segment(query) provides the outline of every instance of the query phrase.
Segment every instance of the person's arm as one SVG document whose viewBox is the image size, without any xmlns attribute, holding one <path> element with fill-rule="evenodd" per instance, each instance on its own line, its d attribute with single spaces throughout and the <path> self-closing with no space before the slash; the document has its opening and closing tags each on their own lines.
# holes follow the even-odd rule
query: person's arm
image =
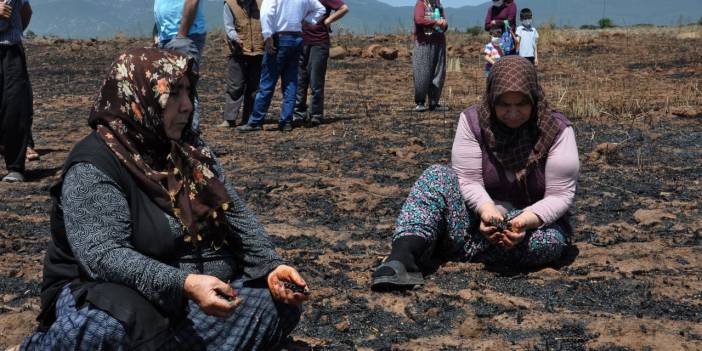
<svg viewBox="0 0 702 351">
<path fill-rule="evenodd" d="M 333 23 L 342 18 L 348 13 L 349 9 L 347 5 L 343 4 L 341 7 L 336 10 L 328 17 L 324 20 L 324 23 L 326 27 L 328 27 Z"/>
<path fill-rule="evenodd" d="M 308 0 L 307 6 L 307 10 L 305 14 L 304 21 L 308 23 L 314 24 L 318 24 L 320 19 L 326 14 L 326 8 L 317 0 Z"/>
<path fill-rule="evenodd" d="M 21 9 L 20 14 L 22 29 L 22 31 L 26 30 L 27 26 L 28 27 L 31 20 L 32 14 L 33 13 L 32 8 L 29 2 L 27 1 Z"/>
<path fill-rule="evenodd" d="M 223 21 L 226 34 L 228 38 L 231 42 L 242 43 L 235 28 L 235 18 L 232 13 L 228 5 L 224 2 L 223 11 Z"/>
<path fill-rule="evenodd" d="M 432 27 L 438 23 L 434 20 L 425 18 L 425 4 L 422 2 L 418 2 L 415 6 L 414 15 L 414 23 L 425 27 Z"/>
<path fill-rule="evenodd" d="M 184 38 L 188 36 L 191 27 L 195 19 L 197 13 L 198 5 L 200 0 L 183 0 L 184 2 L 183 13 L 177 35 L 177 37 Z"/>
<path fill-rule="evenodd" d="M 509 21 L 512 33 L 513 32 L 514 32 L 516 28 L 516 21 L 517 7 L 515 3 L 513 2 L 508 6 L 507 11 L 507 17 Z"/>
<path fill-rule="evenodd" d="M 231 200 L 231 207 L 224 213 L 230 225 L 235 231 L 234 236 L 237 240 L 242 250 L 244 267 L 243 272 L 246 280 L 251 280 L 266 276 L 266 275 L 284 262 L 280 256 L 275 250 L 272 242 L 264 227 L 257 220 L 255 215 L 246 205 L 237 194 L 233 186 L 224 174 L 224 171 L 219 162 L 215 159 L 213 170 L 217 177 L 224 185 Z"/>
<path fill-rule="evenodd" d="M 451 165 L 458 177 L 461 194 L 471 210 L 476 211 L 482 206 L 487 203 L 493 203 L 493 201 L 485 189 L 482 171 L 482 151 L 480 146 L 469 126 L 466 116 L 462 113 L 459 118 L 451 154 Z"/>
<path fill-rule="evenodd" d="M 260 19 L 262 30 L 262 35 L 264 40 L 268 40 L 274 34 L 273 30 L 274 20 L 277 4 L 277 0 L 267 0 L 262 2 L 260 13 Z"/>
<path fill-rule="evenodd" d="M 485 189 L 482 171 L 482 151 L 478 142 L 470 128 L 466 116 L 462 113 L 460 117 L 452 149 L 451 158 L 451 167 L 457 174 L 460 192 L 469 209 L 475 212 L 480 219 L 479 231 L 485 236 L 488 241 L 495 243 L 500 239 L 500 235 L 496 235 L 497 229 L 489 223 L 491 219 L 503 220 L 503 214 L 497 207 Z"/>
<path fill-rule="evenodd" d="M 489 7 L 485 18 L 484 29 L 487 31 L 489 31 L 491 27 L 493 21 L 492 14 L 492 7 Z"/>
<path fill-rule="evenodd" d="M 573 203 L 576 189 L 577 180 L 579 173 L 579 162 L 578 153 L 575 135 L 572 126 L 563 131 L 551 148 L 546 162 L 545 175 L 546 173 L 544 198 L 528 207 L 524 209 L 533 213 L 546 225 L 552 224 L 564 215 Z"/>
<path fill-rule="evenodd" d="M 534 29 L 535 33 L 534 34 L 534 64 L 538 66 L 539 62 L 538 57 L 538 39 L 539 37 L 538 32 L 535 27 Z"/>
<path fill-rule="evenodd" d="M 178 304 L 184 296 L 184 286 L 187 274 L 183 271 L 144 255 L 134 249 L 131 241 L 132 227 L 129 204 L 119 185 L 93 165 L 86 163 L 79 163 L 72 166 L 65 175 L 61 198 L 67 238 L 72 250 L 80 264 L 92 279 L 117 283 L 133 288 L 153 303 L 166 307 Z"/>
<path fill-rule="evenodd" d="M 490 54 L 486 54 L 484 57 L 485 60 L 489 63 L 494 65 L 496 63 L 494 59 L 492 58 Z"/>
</svg>

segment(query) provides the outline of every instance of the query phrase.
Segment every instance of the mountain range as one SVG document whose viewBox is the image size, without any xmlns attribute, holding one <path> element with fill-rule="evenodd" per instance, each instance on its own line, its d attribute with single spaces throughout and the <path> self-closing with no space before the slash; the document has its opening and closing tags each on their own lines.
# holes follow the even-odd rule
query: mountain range
<svg viewBox="0 0 702 351">
<path fill-rule="evenodd" d="M 135 0 L 30 0 L 35 13 L 28 29 L 39 35 L 50 35 L 72 38 L 108 38 L 120 33 L 130 36 L 149 36 L 153 25 L 153 1 Z M 534 11 L 534 21 L 537 26 L 548 21 L 559 25 L 578 26 L 595 23 L 602 17 L 610 18 L 617 25 L 645 24 L 670 25 L 693 23 L 702 18 L 702 0 L 525 0 L 516 0 L 519 8 L 528 7 Z M 350 9 L 350 13 L 336 25 L 337 33 L 339 28 L 359 34 L 368 34 L 394 32 L 411 32 L 413 6 L 392 6 L 376 0 L 345 0 Z M 480 5 L 447 8 L 446 15 L 452 29 L 462 31 L 477 24 L 481 26 L 490 3 L 486 2 Z M 209 31 L 222 27 L 222 0 L 200 0 L 205 1 L 204 8 Z"/>
</svg>

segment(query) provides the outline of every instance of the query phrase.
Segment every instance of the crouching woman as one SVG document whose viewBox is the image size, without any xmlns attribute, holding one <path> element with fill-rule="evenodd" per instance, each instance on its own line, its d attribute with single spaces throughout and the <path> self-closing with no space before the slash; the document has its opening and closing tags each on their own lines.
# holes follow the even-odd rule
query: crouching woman
<svg viewBox="0 0 702 351">
<path fill-rule="evenodd" d="M 452 151 L 451 167 L 435 165 L 426 170 L 413 186 L 397 220 L 391 254 L 372 274 L 372 288 L 378 289 L 410 287 L 424 282 L 421 272 L 431 261 L 468 261 L 519 268 L 544 266 L 559 259 L 572 233 L 568 220 L 568 208 L 573 204 L 579 170 L 579 159 L 573 128 L 565 116 L 550 107 L 538 82 L 536 70 L 530 62 L 520 57 L 508 56 L 494 66 L 481 104 L 467 109 L 460 116 Z"/>
<path fill-rule="evenodd" d="M 70 349 L 75 350 L 172 350 L 267 349 L 276 347 L 297 324 L 306 291 L 296 292 L 285 288 L 284 281 L 308 289 L 295 268 L 284 265 L 263 228 L 235 192 L 206 144 L 192 131 L 193 93 L 197 78 L 192 59 L 177 53 L 158 49 L 134 49 L 122 55 L 113 63 L 90 114 L 89 123 L 93 131 L 73 148 L 65 163 L 61 181 L 51 189 L 54 202 L 51 220 L 52 239 L 45 259 L 41 298 L 42 308 L 37 331 L 23 341 L 22 350 Z"/>
</svg>

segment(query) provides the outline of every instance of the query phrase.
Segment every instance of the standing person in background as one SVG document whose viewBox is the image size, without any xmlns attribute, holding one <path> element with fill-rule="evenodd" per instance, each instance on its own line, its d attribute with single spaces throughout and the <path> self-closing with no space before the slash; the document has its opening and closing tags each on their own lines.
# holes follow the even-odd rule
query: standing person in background
<svg viewBox="0 0 702 351">
<path fill-rule="evenodd" d="M 256 96 L 253 111 L 248 123 L 237 128 L 240 133 L 260 131 L 272 98 L 277 80 L 281 78 L 282 82 L 283 98 L 278 129 L 282 132 L 292 131 L 292 118 L 297 88 L 298 60 L 301 54 L 303 43 L 301 29 L 303 21 L 316 24 L 326 11 L 323 5 L 317 0 L 265 0 L 262 5 L 261 12 L 261 25 L 265 46 L 259 90 Z"/>
<path fill-rule="evenodd" d="M 0 1 L 0 145 L 3 145 L 2 152 L 8 174 L 1 179 L 6 182 L 24 182 L 25 165 L 27 149 L 32 141 L 31 130 L 33 111 L 33 97 L 27 69 L 25 52 L 22 43 L 22 34 L 29 24 L 32 16 L 32 10 L 28 0 L 13 0 L 8 2 Z"/>
<path fill-rule="evenodd" d="M 226 87 L 224 113 L 224 121 L 218 126 L 223 128 L 246 124 L 251 114 L 259 84 L 264 48 L 264 41 L 261 33 L 260 12 L 262 0 L 225 0 L 223 12 L 223 18 L 226 35 L 226 39 L 230 52 L 228 60 L 228 74 L 226 82 Z M 243 103 L 243 110 L 241 119 L 238 117 Z"/>
<path fill-rule="evenodd" d="M 197 72 L 202 62 L 202 56 L 206 39 L 206 35 L 205 18 L 203 8 L 204 1 L 196 0 L 154 0 L 154 13 L 159 39 L 158 47 L 177 51 L 193 57 L 195 65 L 194 68 Z M 200 105 L 197 93 L 195 93 L 194 108 L 195 109 L 192 126 L 193 130 L 199 133 L 200 129 Z"/>
<path fill-rule="evenodd" d="M 293 124 L 298 125 L 308 121 L 311 127 L 319 126 L 323 122 L 325 76 L 329 57 L 331 24 L 345 16 L 348 11 L 348 6 L 341 0 L 319 0 L 325 8 L 326 12 L 320 23 L 315 25 L 303 23 L 303 40 L 304 44 L 299 63 L 299 68 L 297 93 Z M 307 91 L 309 86 L 311 90 L 311 101 L 308 111 L 307 98 Z"/>
<path fill-rule="evenodd" d="M 443 109 L 439 104 L 446 73 L 446 43 L 445 32 L 448 27 L 443 7 L 440 0 L 418 0 L 415 5 L 414 16 L 414 24 L 415 46 L 412 57 L 413 65 L 413 74 L 415 93 L 416 112 L 423 112 L 428 109 L 425 105 L 427 94 L 429 99 L 429 110 L 433 111 Z M 434 19 L 437 9 L 440 15 L 438 19 Z"/>
<path fill-rule="evenodd" d="M 512 32 L 516 27 L 516 22 L 517 6 L 514 0 L 492 0 L 492 6 L 488 9 L 484 27 L 486 31 L 489 31 L 493 25 L 504 22 L 504 20 L 508 20 Z"/>
<path fill-rule="evenodd" d="M 485 69 L 485 77 L 488 78 L 491 72 L 492 66 L 499 62 L 501 58 L 505 56 L 504 51 L 502 48 L 502 37 L 503 31 L 502 27 L 498 23 L 490 29 L 491 41 L 485 45 L 484 50 L 484 58 L 486 62 Z"/>
<path fill-rule="evenodd" d="M 529 8 L 525 8 L 520 11 L 520 20 L 522 24 L 516 29 L 516 34 L 519 52 L 520 56 L 525 58 L 531 62 L 536 66 L 538 66 L 538 56 L 537 43 L 539 36 L 537 29 L 532 24 L 533 15 L 531 10 Z"/>
</svg>

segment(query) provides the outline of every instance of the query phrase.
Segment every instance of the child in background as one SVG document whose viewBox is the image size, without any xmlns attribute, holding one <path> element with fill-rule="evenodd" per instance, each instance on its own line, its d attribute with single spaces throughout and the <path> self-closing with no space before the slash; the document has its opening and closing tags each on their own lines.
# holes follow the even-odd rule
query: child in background
<svg viewBox="0 0 702 351">
<path fill-rule="evenodd" d="M 490 30 L 491 41 L 485 45 L 484 50 L 484 58 L 487 62 L 485 66 L 485 78 L 489 77 L 492 67 L 496 63 L 504 56 L 504 52 L 502 46 L 502 39 L 501 39 L 503 32 L 502 25 L 503 24 L 499 23 L 492 26 Z"/>
<path fill-rule="evenodd" d="M 525 8 L 520 11 L 520 18 L 521 24 L 516 31 L 517 40 L 519 51 L 519 55 L 531 61 L 534 65 L 538 65 L 538 60 L 537 41 L 539 36 L 536 28 L 532 26 L 532 20 L 533 16 L 532 12 L 529 8 Z"/>
</svg>

